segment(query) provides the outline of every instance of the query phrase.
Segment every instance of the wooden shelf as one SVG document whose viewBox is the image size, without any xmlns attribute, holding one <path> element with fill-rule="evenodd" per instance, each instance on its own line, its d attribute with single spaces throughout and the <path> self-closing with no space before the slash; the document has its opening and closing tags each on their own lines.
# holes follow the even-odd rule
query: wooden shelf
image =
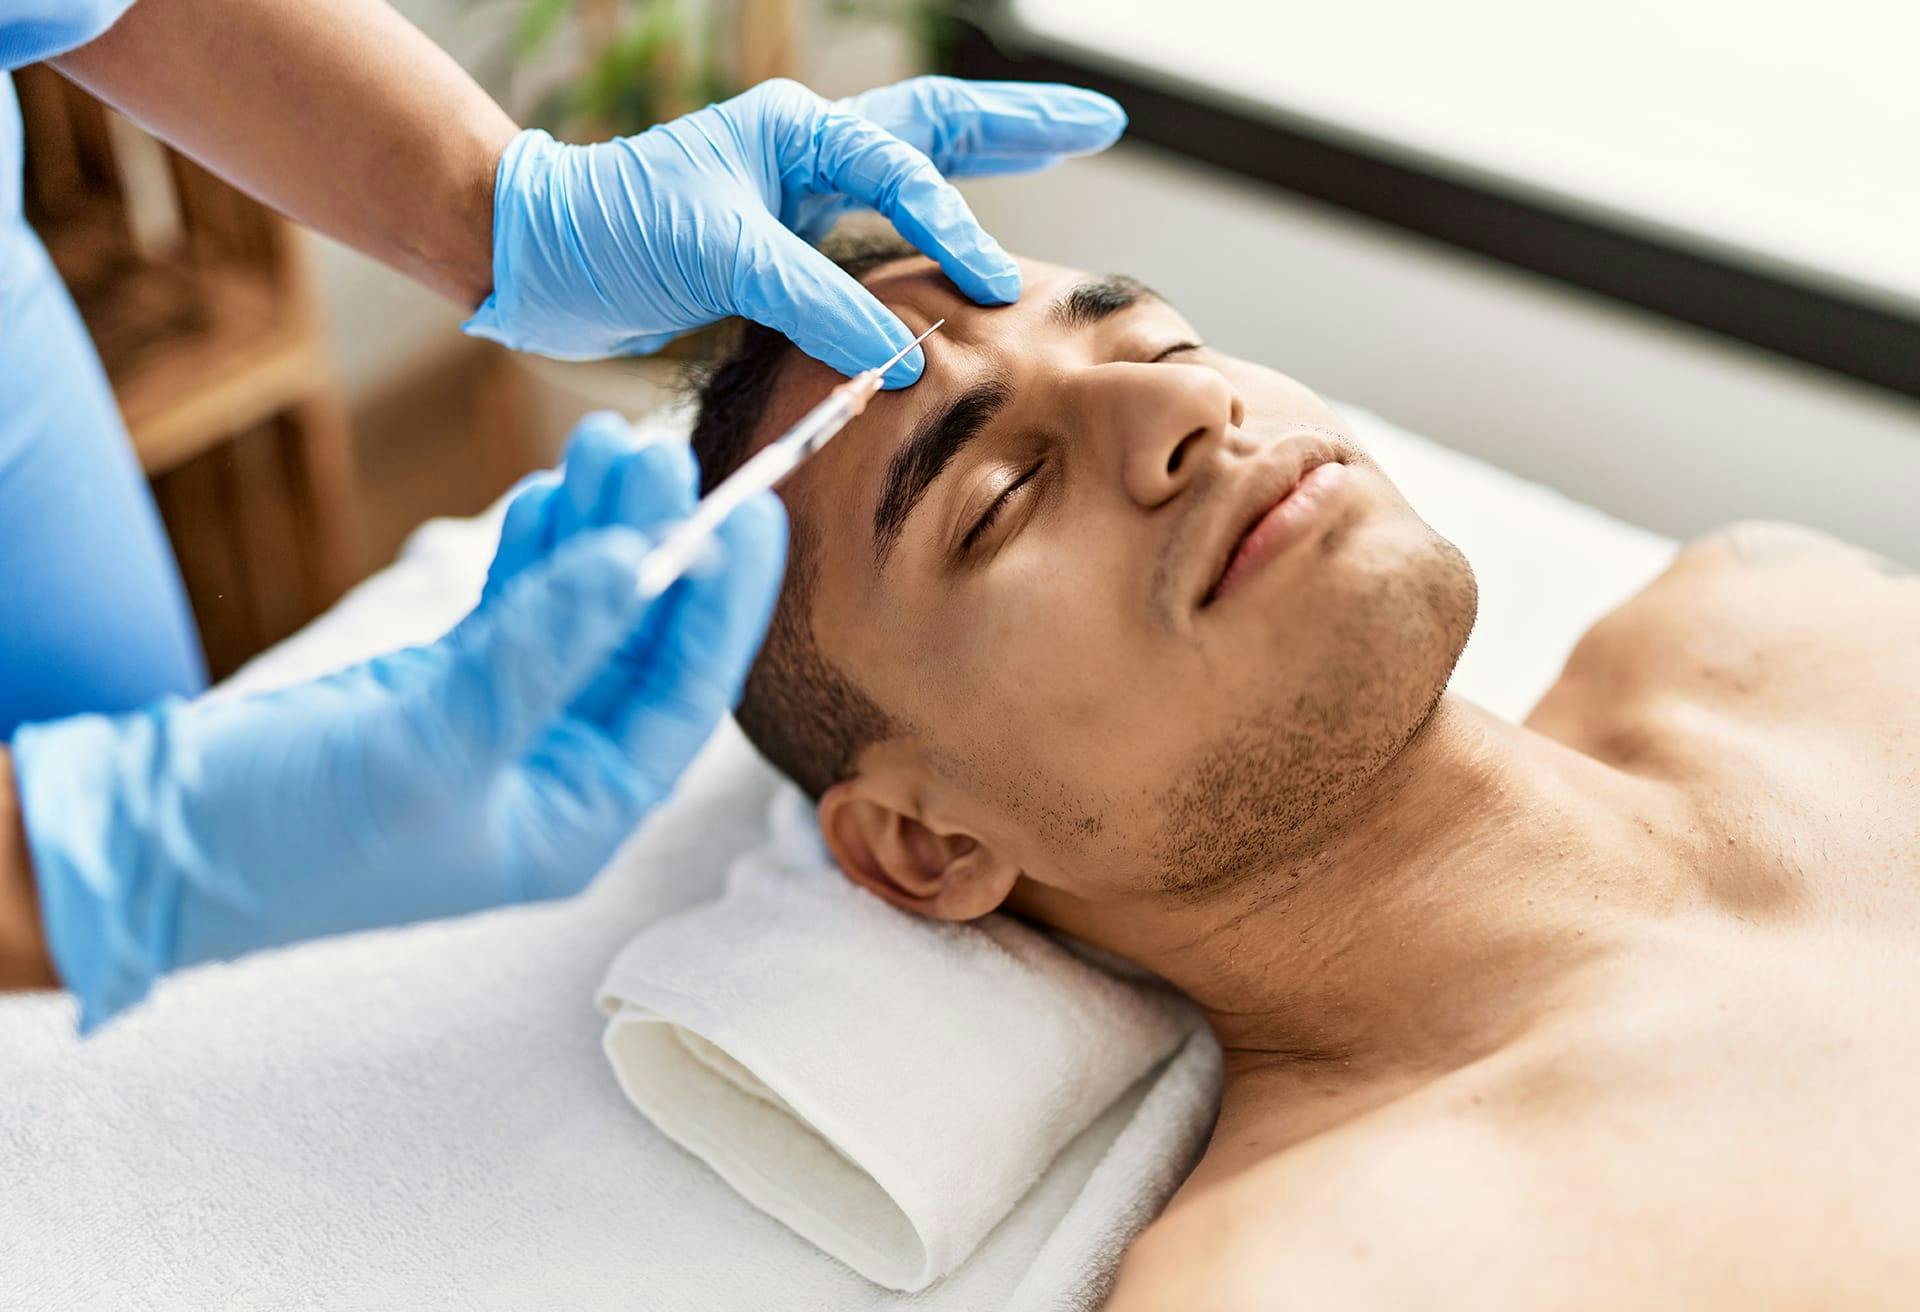
<svg viewBox="0 0 1920 1312">
<path fill-rule="evenodd" d="M 187 250 L 160 262 L 132 258 L 127 248 L 124 213 L 112 197 L 84 200 L 42 236 L 54 261 L 73 292 L 108 374 L 142 466 L 150 477 L 162 474 L 330 386 L 330 369 L 318 324 L 300 287 L 290 286 L 286 261 L 195 260 Z"/>
<path fill-rule="evenodd" d="M 308 324 L 289 321 L 274 289 L 257 275 L 242 271 L 201 271 L 199 278 L 206 323 L 200 331 L 181 335 L 147 352 L 114 377 L 116 395 L 142 465 L 150 477 L 167 472 L 213 446 L 300 403 L 314 393 L 317 380 L 327 377 L 328 365 L 318 333 Z"/>
<path fill-rule="evenodd" d="M 334 379 L 299 239 L 286 221 L 106 110 L 48 69 L 34 67 L 17 74 L 27 151 L 26 210 L 74 297 L 102 359 L 138 459 L 149 477 L 194 609 L 211 673 L 218 677 L 322 611 L 358 576 L 361 553 L 351 439 Z"/>
</svg>

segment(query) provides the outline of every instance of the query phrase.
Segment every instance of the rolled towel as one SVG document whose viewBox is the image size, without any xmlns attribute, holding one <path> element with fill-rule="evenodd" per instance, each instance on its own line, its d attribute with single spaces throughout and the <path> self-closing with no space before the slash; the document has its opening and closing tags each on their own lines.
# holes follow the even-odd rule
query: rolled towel
<svg viewBox="0 0 1920 1312">
<path fill-rule="evenodd" d="M 1049 936 L 1001 914 L 963 925 L 931 922 L 890 907 L 832 869 L 803 798 L 785 789 L 774 804 L 773 840 L 732 867 L 724 897 L 653 924 L 618 953 L 600 989 L 599 1004 L 610 1015 L 603 1042 L 621 1087 L 640 1112 L 758 1207 L 877 1284 L 901 1291 L 920 1290 L 959 1266 L 1030 1188 L 1060 1151 L 1128 1088 L 1160 1064 L 1200 1022 L 1190 1005 L 1164 985 L 1103 970 Z"/>
</svg>

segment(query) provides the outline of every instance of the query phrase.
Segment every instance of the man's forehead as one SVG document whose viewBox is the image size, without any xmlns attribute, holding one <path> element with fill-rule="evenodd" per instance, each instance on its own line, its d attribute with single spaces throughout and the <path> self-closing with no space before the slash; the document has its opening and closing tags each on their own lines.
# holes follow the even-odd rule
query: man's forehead
<svg viewBox="0 0 1920 1312">
<path fill-rule="evenodd" d="M 967 298 L 944 276 L 932 260 L 922 256 L 911 256 L 878 265 L 861 277 L 861 283 L 897 312 L 932 312 L 933 317 L 981 318 L 993 316 L 1004 310 L 1016 310 L 1049 300 L 1048 293 L 1087 276 L 1084 271 L 1024 257 L 1014 259 L 1022 274 L 1022 297 L 1013 307 L 981 306 Z"/>
<path fill-rule="evenodd" d="M 915 256 L 887 262 L 867 272 L 860 281 L 916 334 L 941 317 L 947 322 L 926 344 L 927 369 L 920 382 L 905 390 L 885 392 L 831 444 L 791 478 L 783 491 L 791 506 L 797 498 L 832 523 L 863 522 L 882 467 L 889 460 L 917 414 L 937 404 L 950 385 L 949 371 L 940 363 L 951 352 L 990 341 L 1045 315 L 1061 291 L 1089 277 L 1082 271 L 1024 258 L 1017 260 L 1023 279 L 1022 298 L 1012 306 L 979 306 L 961 294 L 930 259 Z M 844 378 L 835 369 L 794 351 L 782 370 L 753 444 L 756 449 L 792 425 Z"/>
<path fill-rule="evenodd" d="M 946 345 L 1004 331 L 1027 313 L 1043 312 L 1060 289 L 1089 276 L 1081 271 L 1036 260 L 1017 258 L 1024 282 L 1021 300 L 1011 306 L 979 306 L 960 293 L 931 260 L 920 255 L 887 261 L 864 274 L 859 281 L 900 318 L 915 335 L 940 318 L 947 321 L 935 336 Z M 755 442 L 756 448 L 790 426 L 844 378 L 836 370 L 795 350 L 789 353 Z M 910 397 L 919 387 L 897 394 L 884 392 L 876 404 Z M 939 346 L 928 354 L 930 364 Z"/>
</svg>

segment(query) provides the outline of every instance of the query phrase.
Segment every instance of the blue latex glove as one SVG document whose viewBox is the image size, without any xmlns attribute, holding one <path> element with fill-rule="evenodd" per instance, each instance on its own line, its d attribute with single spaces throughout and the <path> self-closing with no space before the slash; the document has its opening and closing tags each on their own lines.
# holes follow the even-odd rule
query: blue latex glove
<svg viewBox="0 0 1920 1312">
<path fill-rule="evenodd" d="M 1020 293 L 1019 271 L 943 177 L 1027 171 L 1111 144 L 1126 119 L 1113 100 L 1066 86 L 920 78 L 832 104 L 791 81 L 777 80 L 639 135 L 589 146 L 562 146 L 542 131 L 523 132 L 508 146 L 498 167 L 494 205 L 494 291 L 466 324 L 467 331 L 515 347 L 569 359 L 651 352 L 688 329 L 738 314 L 788 334 L 802 350 L 848 375 L 876 365 L 909 342 L 913 334 L 873 296 L 809 245 L 849 206 L 871 206 L 938 264 L 963 293 L 982 304 L 1011 303 Z M 890 387 L 912 382 L 925 367 L 917 348 L 887 374 Z"/>
<path fill-rule="evenodd" d="M 743 506 L 720 530 L 721 567 L 681 581 L 650 606 L 635 597 L 635 572 L 654 533 L 692 508 L 696 470 L 684 445 L 620 450 L 601 420 L 583 430 L 564 480 L 527 487 L 512 508 L 486 592 L 475 611 L 442 640 L 275 693 L 191 703 L 167 702 L 124 717 L 85 716 L 21 728 L 13 744 L 17 777 L 51 953 L 62 980 L 81 1000 L 83 1029 L 140 999 L 156 977 L 179 966 L 306 938 L 576 893 L 671 786 L 737 695 L 773 607 L 785 546 L 785 514 L 771 493 Z"/>
</svg>

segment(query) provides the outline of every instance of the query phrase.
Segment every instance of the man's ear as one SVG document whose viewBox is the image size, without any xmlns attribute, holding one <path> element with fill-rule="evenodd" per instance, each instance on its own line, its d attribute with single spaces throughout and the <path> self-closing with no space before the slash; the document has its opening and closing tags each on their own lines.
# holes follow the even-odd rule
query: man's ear
<svg viewBox="0 0 1920 1312">
<path fill-rule="evenodd" d="M 934 919 L 961 921 L 975 919 L 999 908 L 1021 875 L 1020 868 L 970 833 L 927 823 L 911 811 L 912 803 L 862 776 L 829 787 L 818 803 L 819 826 L 830 852 L 847 876 L 893 905 Z"/>
</svg>

